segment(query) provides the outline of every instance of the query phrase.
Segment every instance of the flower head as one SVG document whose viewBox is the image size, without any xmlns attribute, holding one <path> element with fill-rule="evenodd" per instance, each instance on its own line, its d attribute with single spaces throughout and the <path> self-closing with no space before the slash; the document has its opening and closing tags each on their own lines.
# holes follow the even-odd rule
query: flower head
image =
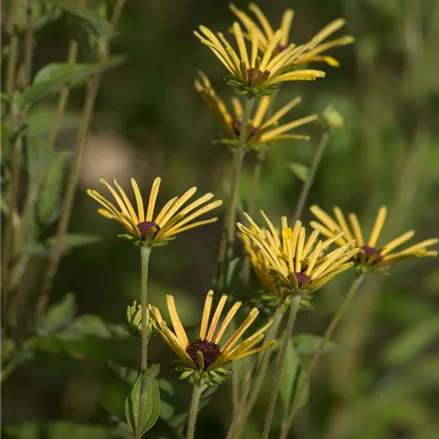
<svg viewBox="0 0 439 439">
<path fill-rule="evenodd" d="M 264 337 L 264 333 L 272 323 L 271 321 L 240 343 L 240 338 L 255 320 L 259 313 L 258 308 L 253 308 L 248 316 L 235 332 L 225 342 L 221 342 L 228 327 L 241 305 L 241 302 L 236 302 L 226 315 L 220 325 L 220 318 L 227 301 L 228 295 L 223 294 L 211 318 L 211 314 L 213 299 L 213 291 L 209 291 L 206 297 L 199 335 L 196 339 L 190 342 L 177 312 L 173 296 L 167 295 L 167 304 L 173 328 L 173 332 L 169 329 L 158 308 L 150 305 L 150 311 L 153 325 L 158 333 L 184 364 L 176 370 L 183 371 L 180 378 L 188 378 L 193 382 L 204 380 L 207 384 L 222 383 L 227 372 L 223 367 L 232 362 L 264 350 L 273 345 L 274 341 L 258 347 L 254 348 Z"/>
<path fill-rule="evenodd" d="M 271 282 L 263 281 L 264 286 L 270 287 L 273 283 L 277 286 L 277 290 L 271 291 L 275 294 L 299 295 L 306 296 L 317 290 L 338 274 L 350 268 L 354 263 L 348 261 L 359 251 L 357 248 L 351 249 L 351 242 L 331 252 L 327 253 L 329 246 L 345 233 L 341 232 L 333 238 L 323 241 L 317 241 L 320 232 L 316 229 L 306 240 L 306 232 L 300 221 L 296 222 L 293 228 L 289 227 L 286 217 L 282 217 L 281 224 L 282 231 L 281 235 L 266 215 L 261 211 L 262 215 L 267 223 L 268 229 L 259 227 L 248 214 L 243 214 L 250 224 L 250 229 L 238 223 L 238 227 L 242 233 L 248 237 L 252 242 L 251 246 L 246 245 L 246 249 L 250 249 L 251 261 L 260 279 L 271 278 Z"/>
<path fill-rule="evenodd" d="M 345 20 L 340 18 L 335 20 L 327 25 L 312 38 L 309 42 L 302 46 L 302 49 L 296 58 L 295 64 L 299 65 L 311 62 L 325 62 L 332 66 L 339 66 L 338 61 L 330 56 L 321 54 L 334 47 L 350 44 L 355 40 L 351 35 L 345 35 L 336 39 L 324 42 L 329 36 L 344 26 Z M 250 39 L 250 34 L 255 32 L 262 52 L 266 52 L 276 33 L 266 17 L 259 7 L 253 3 L 250 3 L 248 9 L 256 16 L 256 21 L 251 18 L 243 11 L 238 8 L 234 5 L 230 3 L 230 8 L 240 21 L 247 31 L 246 38 Z M 297 47 L 294 43 L 289 43 L 289 35 L 294 15 L 294 11 L 288 8 L 283 14 L 280 27 L 280 38 L 272 55 L 276 55 L 288 49 Z"/>
<path fill-rule="evenodd" d="M 316 205 L 309 209 L 319 221 L 313 221 L 309 224 L 315 229 L 319 229 L 324 236 L 333 239 L 337 237 L 334 242 L 340 246 L 346 246 L 350 240 L 350 248 L 358 247 L 359 251 L 353 258 L 361 270 L 365 272 L 378 269 L 404 259 L 432 256 L 437 256 L 437 251 L 428 250 L 427 248 L 438 243 L 438 239 L 429 239 L 416 244 L 394 253 L 391 252 L 412 238 L 415 233 L 413 230 L 407 232 L 381 246 L 377 246 L 378 240 L 385 222 L 387 214 L 387 207 L 380 207 L 371 233 L 366 243 L 357 215 L 353 213 L 348 214 L 349 226 L 339 206 L 334 208 L 334 214 L 335 218 L 333 218 Z M 344 236 L 339 236 L 340 231 L 344 231 Z M 353 238 L 357 241 L 352 242 Z"/>
<path fill-rule="evenodd" d="M 251 95 L 268 94 L 274 91 L 283 82 L 298 80 L 314 80 L 325 75 L 324 71 L 306 69 L 290 71 L 295 67 L 297 59 L 302 53 L 304 47 L 290 47 L 278 54 L 274 54 L 281 37 L 281 31 L 275 33 L 264 54 L 260 54 L 259 37 L 252 27 L 249 31 L 249 39 L 252 45 L 249 52 L 239 23 L 235 22 L 232 26 L 238 48 L 238 53 L 221 33 L 215 34 L 205 26 L 199 26 L 199 32 L 194 32 L 203 44 L 207 45 L 223 64 L 232 76 L 229 83 L 237 93 Z"/>
<path fill-rule="evenodd" d="M 291 130 L 309 123 L 317 119 L 317 115 L 312 115 L 295 120 L 279 126 L 279 121 L 284 115 L 301 102 L 301 98 L 297 97 L 293 99 L 287 104 L 271 116 L 267 116 L 268 109 L 270 108 L 272 97 L 267 95 L 261 98 L 255 113 L 249 122 L 247 132 L 246 147 L 256 149 L 267 143 L 283 139 L 299 139 L 308 140 L 309 136 L 304 135 L 292 134 Z M 243 114 L 243 109 L 240 101 L 236 97 L 232 98 L 233 116 L 229 111 L 223 101 L 216 94 L 207 76 L 202 72 L 200 72 L 200 80 L 195 80 L 195 87 L 208 104 L 215 112 L 220 120 L 228 137 L 224 142 L 234 144 L 238 141 L 242 124 Z"/>
<path fill-rule="evenodd" d="M 194 222 L 193 220 L 221 205 L 221 199 L 200 207 L 215 196 L 211 193 L 208 193 L 184 207 L 185 203 L 195 194 L 197 188 L 193 187 L 187 191 L 180 197 L 175 197 L 168 201 L 158 214 L 154 217 L 154 211 L 161 181 L 159 177 L 154 180 L 151 191 L 146 212 L 144 208 L 144 203 L 137 183 L 132 177 L 131 182 L 137 205 L 136 211 L 125 192 L 115 179 L 113 182 L 116 190 L 104 179 L 100 177 L 99 181 L 106 186 L 111 193 L 116 203 L 114 204 L 95 190 L 89 189 L 86 193 L 104 207 L 98 209 L 98 213 L 109 219 L 115 220 L 123 226 L 128 233 L 120 236 L 133 240 L 136 244 L 154 246 L 163 245 L 178 234 L 182 232 L 199 226 L 217 221 L 217 217 Z"/>
</svg>

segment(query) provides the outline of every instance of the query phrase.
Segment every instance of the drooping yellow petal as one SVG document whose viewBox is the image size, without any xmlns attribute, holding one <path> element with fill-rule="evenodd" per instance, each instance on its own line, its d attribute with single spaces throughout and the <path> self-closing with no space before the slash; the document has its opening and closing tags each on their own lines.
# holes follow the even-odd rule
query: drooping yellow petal
<svg viewBox="0 0 439 439">
<path fill-rule="evenodd" d="M 336 218 L 340 227 L 345 233 L 346 240 L 349 241 L 353 240 L 354 238 L 347 224 L 344 216 L 343 213 L 340 208 L 336 206 L 333 210 Z"/>
<path fill-rule="evenodd" d="M 278 121 L 295 106 L 299 104 L 302 100 L 302 98 L 300 97 L 295 97 L 295 98 L 290 101 L 290 102 L 280 109 L 271 117 L 266 121 L 264 123 L 261 127 L 261 128 L 265 128 L 277 122 Z"/>
<path fill-rule="evenodd" d="M 411 239 L 415 234 L 416 233 L 412 230 L 411 230 L 396 238 L 392 240 L 384 246 L 381 252 L 382 257 L 383 256 L 387 254 L 394 249 Z"/>
<path fill-rule="evenodd" d="M 127 208 L 121 198 L 108 182 L 103 178 L 100 178 L 98 181 L 106 186 L 109 190 L 113 196 L 122 212 L 126 214 L 127 216 L 131 216 Z"/>
<path fill-rule="evenodd" d="M 166 296 L 168 308 L 170 316 L 176 336 L 180 340 L 182 345 L 186 347 L 189 345 L 189 341 L 176 309 L 174 297 L 170 295 Z"/>
<path fill-rule="evenodd" d="M 131 216 L 136 223 L 140 222 L 136 213 L 128 197 L 123 189 L 114 178 L 113 182 L 116 187 L 119 191 L 129 212 L 129 216 Z"/>
</svg>

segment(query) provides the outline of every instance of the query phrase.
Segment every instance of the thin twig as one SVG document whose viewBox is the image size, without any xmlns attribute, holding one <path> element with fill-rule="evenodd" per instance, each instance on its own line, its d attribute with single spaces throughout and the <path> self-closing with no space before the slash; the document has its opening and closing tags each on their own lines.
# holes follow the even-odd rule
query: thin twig
<svg viewBox="0 0 439 439">
<path fill-rule="evenodd" d="M 301 218 L 305 204 L 306 202 L 318 168 L 322 157 L 327 145 L 329 136 L 329 132 L 325 129 L 322 133 L 318 147 L 313 159 L 311 166 L 309 170 L 307 178 L 305 182 L 302 187 L 299 198 L 292 220 L 293 225 Z"/>
<path fill-rule="evenodd" d="M 292 332 L 296 318 L 299 309 L 302 296 L 298 295 L 291 298 L 290 306 L 290 310 L 285 331 L 283 335 L 283 341 L 279 355 L 276 371 L 273 384 L 273 388 L 270 399 L 262 435 L 262 439 L 268 439 L 271 428 L 272 420 L 278 395 L 280 387 L 282 372 L 286 356 L 288 346 L 291 338 Z"/>
</svg>

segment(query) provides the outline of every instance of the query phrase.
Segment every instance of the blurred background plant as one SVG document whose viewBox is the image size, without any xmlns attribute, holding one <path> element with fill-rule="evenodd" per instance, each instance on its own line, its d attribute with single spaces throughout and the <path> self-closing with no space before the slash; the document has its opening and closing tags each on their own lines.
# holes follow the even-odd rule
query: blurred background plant
<svg viewBox="0 0 439 439">
<path fill-rule="evenodd" d="M 98 176 L 126 183 L 132 175 L 145 191 L 158 174 L 166 182 L 159 195 L 165 200 L 193 185 L 224 197 L 231 155 L 226 145 L 212 144 L 220 126 L 192 86 L 197 70 L 209 65 L 209 77 L 218 93 L 225 98 L 230 91 L 222 79 L 223 69 L 191 34 L 201 22 L 221 31 L 230 27 L 230 12 L 224 4 L 197 0 L 126 2 L 115 33 L 113 29 L 122 1 L 2 1 L 2 381 L 2 435 L 15 438 L 102 437 L 130 437 L 118 421 L 124 418 L 124 403 L 132 377 L 114 364 L 137 367 L 137 342 L 124 329 L 126 309 L 138 296 L 138 255 L 129 243 L 115 238 L 117 225 L 100 220 L 84 189 L 97 186 Z M 355 211 L 370 228 L 379 205 L 390 207 L 385 240 L 414 227 L 420 240 L 438 234 L 439 92 L 437 45 L 439 38 L 439 2 L 432 0 L 263 1 L 257 2 L 275 24 L 286 7 L 296 10 L 292 28 L 293 41 L 304 42 L 328 22 L 343 15 L 347 20 L 348 32 L 357 38 L 354 45 L 334 50 L 341 67 L 325 68 L 326 78 L 311 84 L 297 83 L 284 87 L 277 97 L 279 107 L 297 95 L 302 95 L 301 114 L 320 113 L 331 103 L 344 119 L 344 127 L 331 134 L 307 202 L 329 210 L 337 204 L 345 211 Z M 438 314 L 439 270 L 435 259 L 396 264 L 390 276 L 368 276 L 339 328 L 335 343 L 329 346 L 311 384 L 308 403 L 300 410 L 290 436 L 303 438 L 436 438 L 439 425 L 436 416 L 439 398 Z M 180 310 L 183 322 L 199 323 L 201 304 L 214 276 L 221 223 L 184 234 L 170 246 L 156 252 L 150 267 L 150 302 L 163 307 L 167 293 L 186 305 Z M 292 216 L 302 184 L 316 151 L 319 134 L 316 129 L 310 141 L 280 141 L 270 147 L 263 166 L 257 205 L 273 217 Z M 171 437 L 183 429 L 190 388 L 163 367 L 173 358 L 154 338 L 149 351 L 153 361 L 161 359 L 160 386 L 163 400 L 160 416 L 151 437 Z M 348 288 L 352 275 L 346 272 L 313 299 L 313 310 L 299 313 L 295 333 L 322 334 Z M 200 414 L 197 435 L 224 438 L 231 420 L 229 380 Z M 298 335 L 289 349 L 284 389 L 297 379 L 317 345 L 315 338 Z M 246 426 L 245 438 L 259 437 L 271 389 L 267 380 Z M 242 201 L 247 200 L 257 153 L 247 153 L 241 185 Z M 279 432 L 285 404 L 293 395 L 283 393 L 274 416 L 272 436 Z M 55 236 L 68 229 L 62 248 Z M 306 207 L 303 220 L 312 219 Z M 244 9 L 247 2 L 235 2 Z"/>
</svg>

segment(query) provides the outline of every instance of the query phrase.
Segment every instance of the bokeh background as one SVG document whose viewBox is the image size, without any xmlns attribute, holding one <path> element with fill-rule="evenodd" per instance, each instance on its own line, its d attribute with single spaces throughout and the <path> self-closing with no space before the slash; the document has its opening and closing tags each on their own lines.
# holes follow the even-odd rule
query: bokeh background
<svg viewBox="0 0 439 439">
<path fill-rule="evenodd" d="M 63 259 L 53 290 L 53 303 L 71 291 L 76 297 L 79 313 L 96 314 L 113 323 L 124 323 L 126 307 L 138 296 L 139 250 L 117 236 L 121 229 L 96 214 L 96 203 L 85 195 L 86 188 L 99 188 L 98 177 L 115 178 L 126 187 L 133 175 L 146 195 L 155 176 L 162 176 L 159 204 L 195 185 L 200 193 L 211 192 L 223 198 L 232 156 L 226 146 L 212 143 L 222 128 L 192 86 L 199 68 L 209 75 L 218 93 L 225 99 L 232 95 L 223 79 L 226 70 L 191 33 L 200 24 L 225 32 L 234 19 L 226 3 L 194 0 L 127 1 L 111 51 L 126 56 L 126 62 L 103 76 L 83 163 L 70 231 L 101 235 L 100 242 L 74 250 Z M 369 231 L 379 206 L 387 205 L 390 212 L 383 239 L 413 228 L 419 240 L 438 235 L 439 147 L 439 56 L 439 3 L 435 0 L 320 0 L 258 1 L 275 27 L 288 6 L 296 11 L 290 38 L 299 44 L 306 41 L 323 26 L 339 16 L 348 19 L 344 32 L 356 36 L 356 44 L 332 50 L 331 54 L 340 61 L 340 68 L 322 67 L 328 72 L 325 80 L 284 85 L 277 98 L 278 106 L 299 94 L 304 102 L 294 110 L 293 118 L 321 111 L 330 103 L 344 116 L 344 128 L 332 134 L 307 203 L 329 210 L 335 205 L 358 214 Z M 343 322 L 337 337 L 343 348 L 325 356 L 312 383 L 310 401 L 300 412 L 291 438 L 432 439 L 438 436 L 439 384 L 439 270 L 436 259 L 408 261 L 393 267 L 390 276 L 369 276 Z M 98 399 L 108 372 L 103 361 L 87 362 L 62 353 L 55 355 L 40 353 L 30 362 L 16 369 L 2 387 L 2 420 L 5 425 L 32 421 L 61 420 L 82 423 L 109 423 Z M 195 325 L 199 320 L 205 294 L 214 275 L 223 210 L 219 222 L 183 234 L 169 246 L 153 250 L 150 268 L 150 302 L 163 305 L 165 294 L 173 294 L 187 324 Z M 282 141 L 270 146 L 264 168 L 257 206 L 274 218 L 292 215 L 302 183 L 287 166 L 293 162 L 309 166 L 319 141 L 319 129 L 305 127 L 301 131 L 313 135 L 310 141 Z M 316 294 L 313 311 L 302 311 L 294 331 L 322 334 L 353 277 L 348 272 Z M 230 420 L 230 382 L 220 389 L 200 414 L 198 437 L 224 438 Z M 70 35 L 62 19 L 40 30 L 35 51 L 35 71 L 49 61 L 64 61 Z M 75 89 L 56 145 L 67 152 L 73 147 L 85 90 Z M 190 384 L 178 381 L 171 370 L 172 355 L 155 339 L 149 348 L 154 361 L 160 360 L 163 375 L 176 384 L 185 402 L 190 398 Z M 270 390 L 269 379 L 244 434 L 250 439 L 260 435 Z M 47 100 L 32 111 L 30 126 L 36 131 L 49 131 L 55 101 Z M 26 273 L 26 285 L 39 285 L 47 260 L 35 259 Z M 247 154 L 241 191 L 243 201 L 248 196 L 254 155 Z M 136 365 L 135 344 L 117 346 L 126 364 Z M 145 437 L 172 437 L 160 420 Z M 278 428 L 284 410 L 280 403 L 274 421 Z M 235 5 L 246 9 L 246 2 L 237 0 Z M 311 219 L 307 208 L 302 219 Z"/>
</svg>

